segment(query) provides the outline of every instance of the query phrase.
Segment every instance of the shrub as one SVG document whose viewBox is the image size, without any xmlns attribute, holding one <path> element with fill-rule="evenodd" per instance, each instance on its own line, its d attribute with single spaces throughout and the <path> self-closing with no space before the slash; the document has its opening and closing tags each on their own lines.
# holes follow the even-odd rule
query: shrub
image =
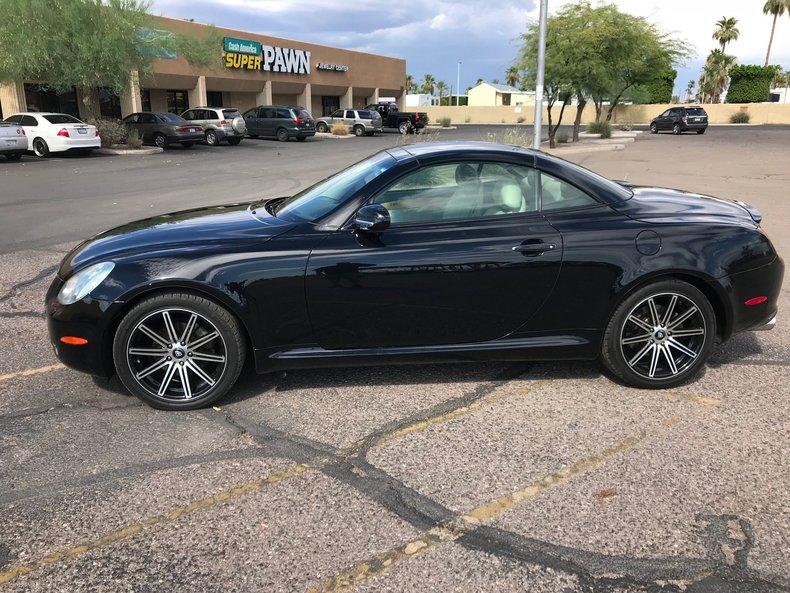
<svg viewBox="0 0 790 593">
<path fill-rule="evenodd" d="M 726 98 L 726 103 L 741 103 L 766 102 L 770 100 L 770 87 L 778 66 L 736 65 L 729 70 L 730 84 Z"/>
<path fill-rule="evenodd" d="M 644 85 L 644 89 L 647 95 L 646 102 L 652 104 L 660 104 L 672 102 L 672 93 L 677 73 L 675 69 L 670 69 L 658 75 L 654 80 Z"/>
<path fill-rule="evenodd" d="M 349 128 L 345 124 L 339 123 L 333 123 L 330 128 L 330 133 L 333 135 L 340 136 L 349 135 Z"/>
<path fill-rule="evenodd" d="M 123 143 L 126 139 L 128 132 L 127 127 L 119 120 L 108 118 L 97 118 L 88 122 L 92 125 L 96 126 L 101 139 L 101 146 L 105 148 L 115 145 Z"/>
<path fill-rule="evenodd" d="M 143 145 L 143 141 L 141 136 L 138 131 L 133 129 L 128 134 L 126 140 L 126 146 L 131 149 L 140 149 Z"/>
<path fill-rule="evenodd" d="M 735 124 L 744 124 L 749 123 L 750 119 L 750 114 L 746 111 L 739 111 L 731 115 L 729 119 L 730 123 Z"/>
<path fill-rule="evenodd" d="M 595 134 L 600 134 L 602 138 L 611 138 L 611 124 L 606 121 L 597 121 L 590 123 L 587 127 L 587 132 Z"/>
<path fill-rule="evenodd" d="M 525 117 L 521 116 L 520 115 L 517 119 L 517 123 L 524 123 L 525 119 Z"/>
<path fill-rule="evenodd" d="M 451 123 L 451 118 L 449 117 L 441 117 L 437 119 L 437 121 L 441 126 L 445 128 L 450 127 Z"/>
<path fill-rule="evenodd" d="M 557 138 L 556 138 L 558 143 L 564 144 L 569 142 L 569 135 L 565 132 L 562 132 L 558 133 Z"/>
</svg>

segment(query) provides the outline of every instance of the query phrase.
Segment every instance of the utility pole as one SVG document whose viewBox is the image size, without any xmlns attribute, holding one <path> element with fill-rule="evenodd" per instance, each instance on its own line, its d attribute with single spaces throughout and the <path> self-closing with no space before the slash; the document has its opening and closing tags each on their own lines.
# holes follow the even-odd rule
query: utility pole
<svg viewBox="0 0 790 593">
<path fill-rule="evenodd" d="M 548 0 L 540 0 L 538 53 L 538 60 L 536 76 L 536 89 L 533 141 L 533 148 L 539 151 L 541 142 L 542 118 L 542 111 L 544 88 L 545 52 L 547 29 Z"/>
<path fill-rule="evenodd" d="M 462 62 L 459 60 L 457 64 L 457 75 L 456 94 L 457 92 L 456 106 L 460 106 L 460 67 Z"/>
</svg>

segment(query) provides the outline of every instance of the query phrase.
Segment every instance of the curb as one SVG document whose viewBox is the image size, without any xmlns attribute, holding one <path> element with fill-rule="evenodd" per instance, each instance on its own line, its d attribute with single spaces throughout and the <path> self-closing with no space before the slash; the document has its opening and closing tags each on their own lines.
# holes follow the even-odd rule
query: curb
<svg viewBox="0 0 790 593">
<path fill-rule="evenodd" d="M 458 129 L 457 126 L 453 125 L 445 127 L 444 126 L 436 125 L 427 125 L 423 128 L 426 130 L 434 131 L 449 130 L 454 130 Z"/>
<path fill-rule="evenodd" d="M 335 135 L 331 133 L 327 132 L 327 133 L 316 132 L 315 137 L 320 138 L 330 139 L 343 140 L 352 138 L 356 138 L 353 134 L 349 134 L 342 136 Z"/>
<path fill-rule="evenodd" d="M 138 149 L 114 148 L 103 148 L 95 149 L 94 152 L 96 154 L 112 156 L 137 156 L 157 154 L 164 152 L 164 149 L 157 147 L 146 147 Z"/>
<path fill-rule="evenodd" d="M 542 151 L 551 154 L 559 156 L 563 155 L 580 154 L 611 151 L 618 151 L 626 149 L 624 144 L 607 144 L 605 145 L 583 146 L 568 148 L 557 148 L 553 149 L 545 148 L 541 148 Z"/>
</svg>

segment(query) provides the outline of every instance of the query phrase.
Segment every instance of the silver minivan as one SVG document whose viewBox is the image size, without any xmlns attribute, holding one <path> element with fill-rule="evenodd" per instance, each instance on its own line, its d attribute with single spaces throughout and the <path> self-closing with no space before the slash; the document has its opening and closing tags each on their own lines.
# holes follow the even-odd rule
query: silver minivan
<svg viewBox="0 0 790 593">
<path fill-rule="evenodd" d="M 341 123 L 345 125 L 357 136 L 367 135 L 371 136 L 382 130 L 382 120 L 379 112 L 368 110 L 348 110 L 340 109 L 328 116 L 317 119 L 316 130 L 323 133 L 328 132 L 332 124 Z"/>
<path fill-rule="evenodd" d="M 244 119 L 236 108 L 197 107 L 186 110 L 180 116 L 191 123 L 200 125 L 204 131 L 205 143 L 213 147 L 225 140 L 231 145 L 238 145 L 246 134 L 246 127 Z"/>
</svg>

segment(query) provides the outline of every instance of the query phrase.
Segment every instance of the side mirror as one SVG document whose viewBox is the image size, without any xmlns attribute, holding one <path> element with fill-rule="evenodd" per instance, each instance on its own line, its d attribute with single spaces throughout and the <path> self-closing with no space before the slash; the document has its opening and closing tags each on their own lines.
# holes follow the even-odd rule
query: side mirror
<svg viewBox="0 0 790 593">
<path fill-rule="evenodd" d="M 369 204 L 359 209 L 355 215 L 353 221 L 353 227 L 358 230 L 368 232 L 381 232 L 390 227 L 391 220 L 388 210 L 380 204 Z"/>
</svg>

